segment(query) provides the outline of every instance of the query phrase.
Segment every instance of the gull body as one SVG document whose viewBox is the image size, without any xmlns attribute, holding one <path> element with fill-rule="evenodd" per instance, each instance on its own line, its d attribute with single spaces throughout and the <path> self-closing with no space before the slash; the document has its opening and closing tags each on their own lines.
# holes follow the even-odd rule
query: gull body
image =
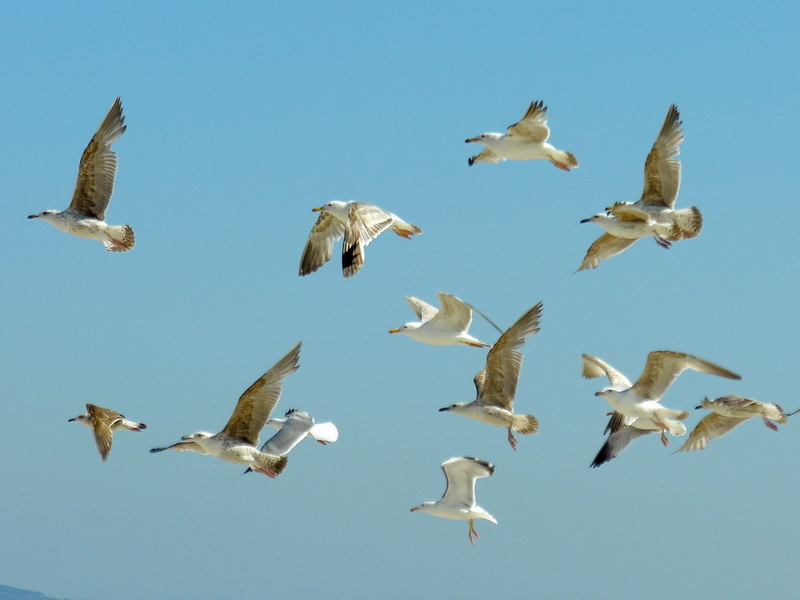
<svg viewBox="0 0 800 600">
<path fill-rule="evenodd" d="M 409 296 L 404 297 L 420 319 L 420 322 L 409 322 L 398 328 L 390 330 L 389 333 L 400 333 L 422 343 L 439 346 L 458 345 L 466 345 L 474 347 L 491 347 L 467 333 L 472 322 L 472 309 L 467 303 L 449 294 L 437 292 L 440 306 L 439 310 L 419 299 Z"/>
<path fill-rule="evenodd" d="M 580 165 L 572 153 L 556 149 L 547 142 L 551 133 L 546 121 L 549 115 L 545 114 L 547 110 L 542 101 L 531 103 L 527 111 L 521 120 L 507 129 L 507 133 L 484 133 L 476 137 L 467 139 L 465 143 L 477 143 L 487 146 L 486 150 L 468 160 L 469 166 L 479 162 L 487 162 L 495 164 L 507 159 L 522 160 L 547 159 L 557 168 L 567 171 Z"/>
<path fill-rule="evenodd" d="M 28 219 L 39 219 L 49 223 L 61 230 L 78 237 L 101 241 L 108 250 L 114 252 L 124 252 L 134 248 L 136 238 L 130 225 L 114 226 L 105 223 L 105 212 L 112 196 L 117 164 L 117 154 L 111 150 L 112 145 L 125 131 L 124 120 L 120 98 L 117 98 L 82 155 L 80 163 L 76 187 L 69 207 L 65 211 L 47 210 L 40 213 L 29 215 Z"/>
<path fill-rule="evenodd" d="M 319 443 L 323 445 L 330 443 L 335 443 L 338 439 L 339 435 L 338 430 L 335 425 L 331 422 L 315 423 L 312 418 L 312 426 L 305 436 L 315 439 Z M 274 418 L 267 421 L 267 425 L 275 429 L 280 430 L 286 422 L 288 418 Z"/>
<path fill-rule="evenodd" d="M 672 242 L 698 236 L 702 227 L 702 215 L 697 207 L 674 209 L 680 185 L 681 162 L 674 158 L 680 154 L 680 146 L 684 138 L 681 128 L 680 116 L 676 106 L 672 105 L 668 111 L 661 129 L 645 163 L 644 186 L 641 198 L 635 203 L 619 202 L 607 208 L 607 212 L 601 212 L 581 221 L 581 223 L 594 223 L 603 228 L 606 232 L 591 245 L 578 271 L 595 268 L 602 262 L 623 251 L 639 239 L 652 236 L 661 247 L 669 248 Z"/>
<path fill-rule="evenodd" d="M 370 204 L 354 201 L 332 201 L 322 206 L 313 208 L 312 211 L 321 213 L 312 229 L 301 257 L 299 275 L 304 276 L 314 272 L 331 259 L 335 242 L 344 237 L 342 248 L 342 266 L 344 278 L 354 277 L 364 264 L 366 246 L 385 230 L 390 229 L 401 237 L 408 239 L 413 235 L 422 233 L 421 229 L 400 219 L 397 215 Z"/>
<path fill-rule="evenodd" d="M 787 415 L 778 404 L 766 403 L 740 396 L 733 395 L 710 400 L 706 398 L 696 409 L 704 408 L 713 412 L 701 420 L 678 451 L 679 452 L 704 449 L 711 440 L 724 436 L 739 425 L 754 417 L 761 417 L 768 428 L 777 431 L 777 427 L 772 421 L 782 424 L 788 424 Z"/>
<path fill-rule="evenodd" d="M 180 441 L 168 447 L 154 448 L 150 452 L 159 452 L 170 449 L 180 452 L 189 451 L 212 456 L 231 463 L 246 465 L 251 469 L 276 478 L 284 469 L 288 459 L 284 456 L 278 456 L 257 450 L 259 433 L 269 418 L 270 414 L 279 401 L 283 383 L 287 376 L 297 370 L 301 343 L 298 344 L 242 394 L 228 422 L 222 431 L 215 434 L 202 431 L 182 437 Z"/>
<path fill-rule="evenodd" d="M 92 429 L 97 447 L 103 461 L 107 460 L 113 440 L 113 432 L 121 430 L 139 431 L 147 428 L 146 424 L 131 421 L 115 411 L 95 405 L 86 403 L 87 413 L 82 414 L 68 420 L 68 422 L 78 422 Z"/>
<path fill-rule="evenodd" d="M 538 421 L 531 415 L 517 415 L 513 413 L 513 405 L 522 364 L 522 355 L 519 349 L 525 344 L 525 340 L 539 331 L 539 320 L 543 304 L 540 302 L 529 310 L 521 317 L 504 333 L 487 354 L 486 365 L 474 378 L 477 394 L 476 399 L 469 403 L 456 403 L 440 409 L 440 412 L 447 411 L 508 430 L 508 440 L 512 448 L 516 450 L 517 441 L 512 432 L 531 434 L 538 432 Z"/>
<path fill-rule="evenodd" d="M 655 351 L 649 353 L 644 370 L 635 384 L 631 384 L 625 376 L 603 361 L 595 357 L 583 354 L 582 359 L 583 376 L 587 378 L 599 377 L 604 374 L 608 376 L 611 386 L 599 391 L 595 395 L 604 398 L 615 412 L 619 414 L 619 424 L 614 428 L 609 424 L 613 435 L 625 427 L 631 427 L 637 420 L 641 420 L 637 429 L 645 431 L 655 427 L 661 430 L 661 441 L 665 446 L 670 442 L 664 433 L 668 431 L 675 436 L 685 435 L 686 428 L 681 421 L 688 417 L 689 412 L 667 409 L 660 404 L 660 400 L 669 387 L 682 372 L 688 369 L 738 380 L 740 376 L 718 365 L 688 354 L 670 351 Z M 617 453 L 621 452 L 636 437 L 634 432 L 628 432 L 624 435 L 635 435 Z"/>
<path fill-rule="evenodd" d="M 487 462 L 468 457 L 457 457 L 444 462 L 441 466 L 447 481 L 447 486 L 443 496 L 438 502 L 426 502 L 411 509 L 411 512 L 420 511 L 438 517 L 456 520 L 464 520 L 469 522 L 469 531 L 468 535 L 470 542 L 474 544 L 473 535 L 479 539 L 479 535 L 474 528 L 474 519 L 486 519 L 497 525 L 497 520 L 481 507 L 477 505 L 475 495 L 475 484 L 477 479 L 491 476 L 494 472 L 494 466 Z"/>
</svg>

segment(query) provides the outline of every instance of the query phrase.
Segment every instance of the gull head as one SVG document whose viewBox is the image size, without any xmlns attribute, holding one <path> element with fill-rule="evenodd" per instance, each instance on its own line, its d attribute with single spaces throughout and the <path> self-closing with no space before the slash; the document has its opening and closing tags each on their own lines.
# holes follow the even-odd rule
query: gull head
<svg viewBox="0 0 800 600">
<path fill-rule="evenodd" d="M 214 434 L 206 432 L 200 431 L 186 436 L 184 436 L 180 439 L 183 441 L 194 441 L 196 442 L 200 440 L 205 440 L 211 438 Z"/>
<path fill-rule="evenodd" d="M 703 401 L 702 401 L 700 405 L 696 406 L 696 409 L 701 409 L 701 408 L 709 410 L 713 410 L 713 405 L 714 407 L 715 400 L 709 400 L 706 396 Z"/>
<path fill-rule="evenodd" d="M 581 220 L 580 223 L 595 223 L 608 221 L 616 218 L 608 213 L 597 213 L 591 217 Z"/>
<path fill-rule="evenodd" d="M 458 413 L 463 412 L 463 408 L 469 403 L 460 402 L 462 403 L 455 403 L 447 407 L 440 408 L 438 412 L 450 412 L 450 411 Z"/>
<path fill-rule="evenodd" d="M 488 141 L 491 142 L 498 140 L 503 135 L 496 133 L 483 133 L 475 137 L 466 139 L 464 143 L 478 143 L 486 145 Z"/>
<path fill-rule="evenodd" d="M 392 329 L 387 333 L 393 334 L 397 333 L 401 333 L 407 335 L 412 331 L 419 329 L 422 323 L 416 323 L 410 322 L 412 323 L 407 323 L 396 329 Z"/>
<path fill-rule="evenodd" d="M 620 392 L 619 391 L 609 387 L 595 393 L 595 397 L 603 397 L 605 398 L 612 397 Z"/>
<path fill-rule="evenodd" d="M 347 216 L 349 212 L 349 202 L 337 201 L 332 201 L 324 205 L 312 209 L 312 212 L 323 212 L 332 214 L 343 220 L 347 220 Z"/>
<path fill-rule="evenodd" d="M 33 219 L 37 218 L 41 219 L 45 221 L 52 221 L 56 215 L 60 214 L 61 211 L 55 210 L 46 210 L 38 214 L 33 214 L 26 217 L 29 219 Z"/>
<path fill-rule="evenodd" d="M 431 507 L 432 507 L 436 504 L 433 502 L 425 502 L 420 505 L 410 509 L 410 512 L 422 511 L 423 512 L 430 512 Z"/>
<path fill-rule="evenodd" d="M 89 414 L 82 414 L 72 418 L 68 419 L 68 422 L 77 422 L 81 423 L 90 427 L 92 426 L 91 422 L 91 418 Z"/>
</svg>

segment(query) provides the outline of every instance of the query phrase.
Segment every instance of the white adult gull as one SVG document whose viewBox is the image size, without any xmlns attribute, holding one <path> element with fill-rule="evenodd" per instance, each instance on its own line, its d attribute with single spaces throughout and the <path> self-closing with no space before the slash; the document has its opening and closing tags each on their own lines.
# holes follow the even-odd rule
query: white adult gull
<svg viewBox="0 0 800 600">
<path fill-rule="evenodd" d="M 777 427 L 771 420 L 783 424 L 788 424 L 787 415 L 778 404 L 766 403 L 736 395 L 731 395 L 710 400 L 706 397 L 697 409 L 704 408 L 713 412 L 701 420 L 689 436 L 687 440 L 676 452 L 681 452 L 704 449 L 711 440 L 721 437 L 749 419 L 755 417 L 761 417 L 768 428 L 777 431 Z"/>
<path fill-rule="evenodd" d="M 491 476 L 494 472 L 494 466 L 490 463 L 469 457 L 459 457 L 450 459 L 441 465 L 447 480 L 447 486 L 443 496 L 438 502 L 426 502 L 409 510 L 412 512 L 421 511 L 434 516 L 456 520 L 465 520 L 469 522 L 469 531 L 468 535 L 470 543 L 474 545 L 473 535 L 479 539 L 480 537 L 474 527 L 474 519 L 486 519 L 497 525 L 497 520 L 481 507 L 476 504 L 475 491 L 475 484 L 477 479 Z"/>
<path fill-rule="evenodd" d="M 676 158 L 683 139 L 680 116 L 676 106 L 672 104 L 668 111 L 661 129 L 645 163 L 644 176 L 644 187 L 641 198 L 636 203 L 618 202 L 608 208 L 606 212 L 602 212 L 581 221 L 581 223 L 596 223 L 606 232 L 591 245 L 578 271 L 596 268 L 600 263 L 625 250 L 642 237 L 653 237 L 660 246 L 669 249 L 671 242 L 696 237 L 702 229 L 702 215 L 697 207 L 693 207 L 675 210 L 675 204 L 680 186 L 681 164 Z"/>
<path fill-rule="evenodd" d="M 335 242 L 344 237 L 342 248 L 342 266 L 344 278 L 354 277 L 364 264 L 366 246 L 385 230 L 390 229 L 401 237 L 408 239 L 413 235 L 423 233 L 420 228 L 405 222 L 396 215 L 371 204 L 355 201 L 332 201 L 322 206 L 313 208 L 312 211 L 321 213 L 312 229 L 302 254 L 299 271 L 300 277 L 314 272 L 331 259 Z"/>
<path fill-rule="evenodd" d="M 566 171 L 579 166 L 577 159 L 571 153 L 557 149 L 547 143 L 550 133 L 546 120 L 550 116 L 545 114 L 547 110 L 542 101 L 532 102 L 522 119 L 517 123 L 508 127 L 506 134 L 496 133 L 484 133 L 476 137 L 467 139 L 465 143 L 477 143 L 487 146 L 485 150 L 468 160 L 470 166 L 479 162 L 489 162 L 495 164 L 507 159 L 521 160 L 546 159 L 558 168 Z"/>
<path fill-rule="evenodd" d="M 270 477 L 277 477 L 284 469 L 288 460 L 285 456 L 278 456 L 257 450 L 259 434 L 279 400 L 284 379 L 299 368 L 298 362 L 301 343 L 298 343 L 294 348 L 242 394 L 228 422 L 222 431 L 216 434 L 201 431 L 181 438 L 180 442 L 167 447 L 151 449 L 151 453 L 171 449 L 181 452 L 190 451 L 209 455 L 232 463 L 245 465 Z"/>
<path fill-rule="evenodd" d="M 539 331 L 539 320 L 543 304 L 540 302 L 530 309 L 505 332 L 488 352 L 485 367 L 475 376 L 474 381 L 477 391 L 477 398 L 469 403 L 456 403 L 438 410 L 451 412 L 498 427 L 508 428 L 508 440 L 512 448 L 516 451 L 517 441 L 512 432 L 531 434 L 538 432 L 538 421 L 531 415 L 517 415 L 513 413 L 513 405 L 521 369 L 523 356 L 519 350 L 525 344 L 525 340 Z"/>
<path fill-rule="evenodd" d="M 438 292 L 440 309 L 434 307 L 421 300 L 411 296 L 405 296 L 406 300 L 419 318 L 421 322 L 409 322 L 396 329 L 389 330 L 389 334 L 400 333 L 420 342 L 437 346 L 460 345 L 466 345 L 474 347 L 491 347 L 487 344 L 468 334 L 472 321 L 472 309 L 470 305 L 450 294 Z"/>
<path fill-rule="evenodd" d="M 338 430 L 334 423 L 328 422 L 318 423 L 312 420 L 313 425 L 307 434 L 307 437 L 311 437 L 324 446 L 329 443 L 335 443 L 338 439 L 339 435 Z M 287 421 L 290 413 L 298 411 L 291 410 L 286 413 L 285 418 L 272 418 L 267 421 L 266 425 L 272 427 L 277 430 L 281 429 Z"/>
<path fill-rule="evenodd" d="M 82 414 L 68 420 L 68 422 L 77 422 L 83 424 L 93 430 L 96 445 L 103 461 L 107 460 L 111 448 L 113 437 L 113 432 L 125 429 L 137 432 L 148 427 L 143 423 L 138 423 L 129 420 L 119 413 L 110 409 L 87 403 L 86 405 L 87 413 Z"/>
<path fill-rule="evenodd" d="M 670 442 L 664 433 L 668 431 L 675 436 L 685 435 L 686 428 L 681 421 L 688 417 L 688 412 L 668 409 L 659 404 L 661 399 L 669 387 L 683 371 L 689 369 L 700 372 L 738 380 L 740 376 L 718 365 L 688 354 L 670 351 L 654 351 L 649 353 L 644 370 L 635 384 L 631 384 L 627 378 L 602 360 L 586 354 L 582 355 L 583 376 L 589 378 L 599 377 L 604 374 L 608 376 L 611 386 L 599 391 L 594 395 L 605 398 L 613 410 L 621 415 L 615 425 L 613 412 L 607 431 L 611 431 L 608 442 L 612 447 L 609 457 L 593 466 L 597 466 L 619 454 L 635 438 L 656 428 L 661 431 L 661 441 L 666 446 Z M 632 427 L 645 433 L 623 430 Z"/>
<path fill-rule="evenodd" d="M 112 145 L 125 131 L 124 120 L 120 98 L 118 96 L 83 153 L 80 161 L 76 187 L 69 207 L 64 211 L 46 210 L 38 214 L 29 215 L 29 219 L 37 218 L 49 223 L 61 230 L 79 237 L 101 241 L 109 252 L 124 252 L 133 248 L 135 244 L 134 232 L 129 225 L 113 226 L 105 223 L 105 213 L 112 195 L 117 165 L 117 155 L 112 150 Z"/>
</svg>

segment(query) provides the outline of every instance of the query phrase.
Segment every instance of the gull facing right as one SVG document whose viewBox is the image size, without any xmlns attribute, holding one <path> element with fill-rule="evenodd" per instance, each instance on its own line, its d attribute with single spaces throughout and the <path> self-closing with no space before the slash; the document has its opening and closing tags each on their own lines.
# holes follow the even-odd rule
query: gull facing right
<svg viewBox="0 0 800 600">
<path fill-rule="evenodd" d="M 111 150 L 112 144 L 126 131 L 120 98 L 117 97 L 95 134 L 84 151 L 80 161 L 77 182 L 69 207 L 65 211 L 46 210 L 38 214 L 29 215 L 28 219 L 37 218 L 49 223 L 61 230 L 79 237 L 101 241 L 109 252 L 126 252 L 135 246 L 135 237 L 130 225 L 114 226 L 105 224 L 105 213 L 111 198 L 117 166 L 117 154 Z"/>
<path fill-rule="evenodd" d="M 180 452 L 189 451 L 209 455 L 232 463 L 245 465 L 254 470 L 273 478 L 278 476 L 284 469 L 288 460 L 285 456 L 278 456 L 259 451 L 257 447 L 259 434 L 279 400 L 284 379 L 299 368 L 298 364 L 301 341 L 265 374 L 251 385 L 241 396 L 228 422 L 220 433 L 214 434 L 201 431 L 181 438 L 179 442 L 168 447 L 154 448 L 149 452 L 159 452 L 170 449 Z"/>
<path fill-rule="evenodd" d="M 643 430 L 652 429 L 651 424 L 661 430 L 661 441 L 665 446 L 670 443 L 665 434 L 666 430 L 676 436 L 685 435 L 687 429 L 680 421 L 688 417 L 689 412 L 667 409 L 660 404 L 661 399 L 669 387 L 683 371 L 689 369 L 699 372 L 739 380 L 740 376 L 720 366 L 688 354 L 670 351 L 654 351 L 649 353 L 644 370 L 635 384 L 631 385 L 629 380 L 602 360 L 589 355 L 582 354 L 583 376 L 587 378 L 599 377 L 606 373 L 612 386 L 599 391 L 594 395 L 606 399 L 615 412 L 620 414 L 620 427 L 631 427 L 640 419 L 644 421 L 639 428 Z M 632 439 L 616 453 L 622 452 Z M 612 431 L 612 436 L 620 430 Z"/>
<path fill-rule="evenodd" d="M 465 520 L 469 522 L 469 531 L 468 535 L 470 543 L 474 545 L 473 534 L 477 539 L 481 539 L 474 527 L 474 519 L 486 519 L 497 525 L 497 520 L 476 503 L 475 492 L 475 484 L 477 479 L 491 476 L 494 472 L 494 466 L 490 463 L 469 457 L 456 457 L 445 462 L 440 466 L 444 472 L 447 482 L 446 490 L 442 498 L 436 502 L 426 502 L 416 507 L 410 509 L 411 512 L 420 511 L 439 517 L 456 520 Z"/>
<path fill-rule="evenodd" d="M 472 322 L 472 308 L 466 303 L 452 295 L 440 292 L 436 294 L 439 298 L 440 310 L 414 297 L 406 296 L 406 300 L 419 318 L 421 322 L 409 322 L 398 328 L 390 330 L 389 334 L 400 333 L 420 342 L 437 346 L 460 345 L 466 345 L 474 347 L 491 347 L 467 333 Z"/>
<path fill-rule="evenodd" d="M 539 331 L 539 320 L 543 304 L 539 302 L 522 316 L 504 333 L 487 354 L 486 365 L 475 377 L 474 381 L 477 391 L 477 398 L 469 403 L 456 403 L 438 410 L 451 412 L 498 427 L 508 428 L 508 440 L 512 448 L 516 451 L 517 441 L 512 431 L 524 434 L 532 434 L 538 432 L 538 421 L 531 415 L 515 415 L 512 410 L 521 369 L 523 356 L 519 350 L 525 344 L 525 340 Z"/>
<path fill-rule="evenodd" d="M 644 187 L 641 198 L 636 203 L 618 202 L 603 212 L 581 221 L 581 223 L 595 223 L 607 231 L 591 245 L 578 271 L 596 268 L 600 263 L 623 251 L 642 237 L 652 236 L 661 247 L 670 248 L 671 242 L 698 236 L 702 227 L 702 215 L 697 207 L 674 210 L 680 185 L 681 163 L 674 158 L 679 154 L 680 143 L 684 140 L 678 108 L 673 104 L 669 109 L 657 138 L 645 162 Z"/>
<path fill-rule="evenodd" d="M 704 408 L 713 412 L 701 420 L 689 436 L 687 440 L 676 452 L 681 452 L 704 449 L 711 440 L 724 436 L 738 426 L 753 417 L 761 417 L 768 428 L 777 431 L 777 427 L 770 419 L 782 424 L 788 424 L 787 415 L 778 404 L 761 402 L 737 395 L 733 395 L 710 400 L 706 397 L 697 409 Z"/>
</svg>

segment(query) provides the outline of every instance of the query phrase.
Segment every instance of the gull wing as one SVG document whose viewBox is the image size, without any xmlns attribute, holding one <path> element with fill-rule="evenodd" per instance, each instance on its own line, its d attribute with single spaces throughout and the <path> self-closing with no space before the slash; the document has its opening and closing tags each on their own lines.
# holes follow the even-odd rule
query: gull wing
<svg viewBox="0 0 800 600">
<path fill-rule="evenodd" d="M 681 163 L 674 158 L 680 154 L 679 148 L 684 139 L 681 127 L 680 116 L 677 107 L 673 104 L 669 108 L 662 127 L 652 148 L 646 159 L 644 173 L 644 187 L 640 203 L 647 205 L 668 208 L 674 208 L 680 185 Z"/>
<path fill-rule="evenodd" d="M 342 251 L 342 263 L 343 273 L 346 278 L 355 276 L 364 264 L 366 246 L 381 233 L 391 226 L 395 217 L 390 213 L 376 206 L 361 202 L 352 202 L 349 207 L 349 219 L 345 230 Z"/>
<path fill-rule="evenodd" d="M 339 432 L 335 425 L 331 422 L 326 422 L 324 423 L 315 423 L 309 433 L 314 439 L 323 444 L 338 442 Z"/>
<path fill-rule="evenodd" d="M 609 212 L 610 212 L 621 221 L 638 221 L 649 222 L 651 219 L 649 214 L 630 203 L 626 202 L 617 202 L 608 208 Z"/>
<path fill-rule="evenodd" d="M 284 379 L 299 368 L 298 361 L 302 342 L 300 342 L 265 374 L 255 382 L 242 394 L 230 419 L 221 432 L 232 438 L 241 440 L 254 446 L 258 443 L 259 434 L 279 400 Z"/>
<path fill-rule="evenodd" d="M 621 373 L 607 363 L 596 357 L 590 355 L 582 354 L 582 374 L 584 378 L 596 378 L 605 375 L 607 376 L 612 387 L 618 391 L 622 391 L 628 389 L 632 386 L 631 382 Z M 607 433 L 612 426 L 613 418 L 606 430 Z"/>
<path fill-rule="evenodd" d="M 261 452 L 275 456 L 283 456 L 287 454 L 308 435 L 314 425 L 314 420 L 307 413 L 295 410 L 289 412 L 287 418 L 278 432 L 262 446 Z"/>
<path fill-rule="evenodd" d="M 92 216 L 100 220 L 105 220 L 105 212 L 112 194 L 117 166 L 117 154 L 111 150 L 112 145 L 124 132 L 126 128 L 122 114 L 121 99 L 117 97 L 101 124 L 84 151 L 80 161 L 76 186 L 69 208 L 77 212 Z"/>
<path fill-rule="evenodd" d="M 113 422 L 122 417 L 120 414 L 108 409 L 91 404 L 86 404 L 87 411 L 92 419 L 92 426 L 96 445 L 103 461 L 106 461 L 111 448 L 113 437 L 111 426 Z"/>
<path fill-rule="evenodd" d="M 207 454 L 202 448 L 202 447 L 193 441 L 183 441 L 183 440 L 169 446 L 158 448 L 153 448 L 149 451 L 152 453 L 161 452 L 167 450 L 174 450 L 180 452 L 190 451 L 205 455 Z"/>
<path fill-rule="evenodd" d="M 655 351 L 649 353 L 645 367 L 640 377 L 632 387 L 642 398 L 660 399 L 669 387 L 682 372 L 689 369 L 702 373 L 706 373 L 737 380 L 742 379 L 739 375 L 713 363 L 688 354 L 670 351 Z"/>
<path fill-rule="evenodd" d="M 487 148 L 475 156 L 468 159 L 468 162 L 471 167 L 474 163 L 486 162 L 494 164 L 500 164 L 498 163 L 507 159 L 500 157 L 494 153 L 491 149 Z"/>
<path fill-rule="evenodd" d="M 583 261 L 577 271 L 596 268 L 599 263 L 612 257 L 622 252 L 638 240 L 637 239 L 621 238 L 604 232 L 589 248 Z"/>
<path fill-rule="evenodd" d="M 524 344 L 526 339 L 539 331 L 539 320 L 543 304 L 539 302 L 521 317 L 505 332 L 488 352 L 485 369 L 476 375 L 475 380 L 478 396 L 476 401 L 480 404 L 497 406 L 508 410 L 512 410 L 523 357 L 519 350 Z"/>
<path fill-rule="evenodd" d="M 738 426 L 749 419 L 750 417 L 741 418 L 729 417 L 721 415 L 716 413 L 712 413 L 703 418 L 691 433 L 686 441 L 676 452 L 681 452 L 704 449 L 711 440 L 724 436 Z"/>
<path fill-rule="evenodd" d="M 322 212 L 312 228 L 301 257 L 299 275 L 304 276 L 314 272 L 331 259 L 333 251 L 333 244 L 344 236 L 345 224 L 340 220 L 330 213 Z"/>
<path fill-rule="evenodd" d="M 611 433 L 590 466 L 596 468 L 619 455 L 637 438 L 657 431 L 658 427 L 649 419 L 637 419 L 630 425 L 625 425 L 625 417 L 616 411 L 612 415 L 604 433 Z"/>
<path fill-rule="evenodd" d="M 476 506 L 475 491 L 475 483 L 477 479 L 491 476 L 494 472 L 494 466 L 490 463 L 469 457 L 460 457 L 450 459 L 441 465 L 447 480 L 447 486 L 441 501 L 447 504 L 456 505 L 463 505 L 469 508 Z"/>
<path fill-rule="evenodd" d="M 459 332 L 466 332 L 470 327 L 472 320 L 472 310 L 466 303 L 452 295 L 440 292 L 437 295 L 439 299 L 440 308 L 437 314 L 430 319 L 432 326 L 439 329 L 448 330 L 453 330 Z"/>
<path fill-rule="evenodd" d="M 546 115 L 547 107 L 543 106 L 543 101 L 532 102 L 522 119 L 517 123 L 508 127 L 508 136 L 513 137 L 526 138 L 530 141 L 540 143 L 547 141 L 550 135 L 550 130 L 546 123 L 546 119 L 550 115 Z"/>
<path fill-rule="evenodd" d="M 404 296 L 407 302 L 415 312 L 422 323 L 429 321 L 438 313 L 438 309 L 427 303 L 417 298 L 409 296 Z"/>
</svg>

